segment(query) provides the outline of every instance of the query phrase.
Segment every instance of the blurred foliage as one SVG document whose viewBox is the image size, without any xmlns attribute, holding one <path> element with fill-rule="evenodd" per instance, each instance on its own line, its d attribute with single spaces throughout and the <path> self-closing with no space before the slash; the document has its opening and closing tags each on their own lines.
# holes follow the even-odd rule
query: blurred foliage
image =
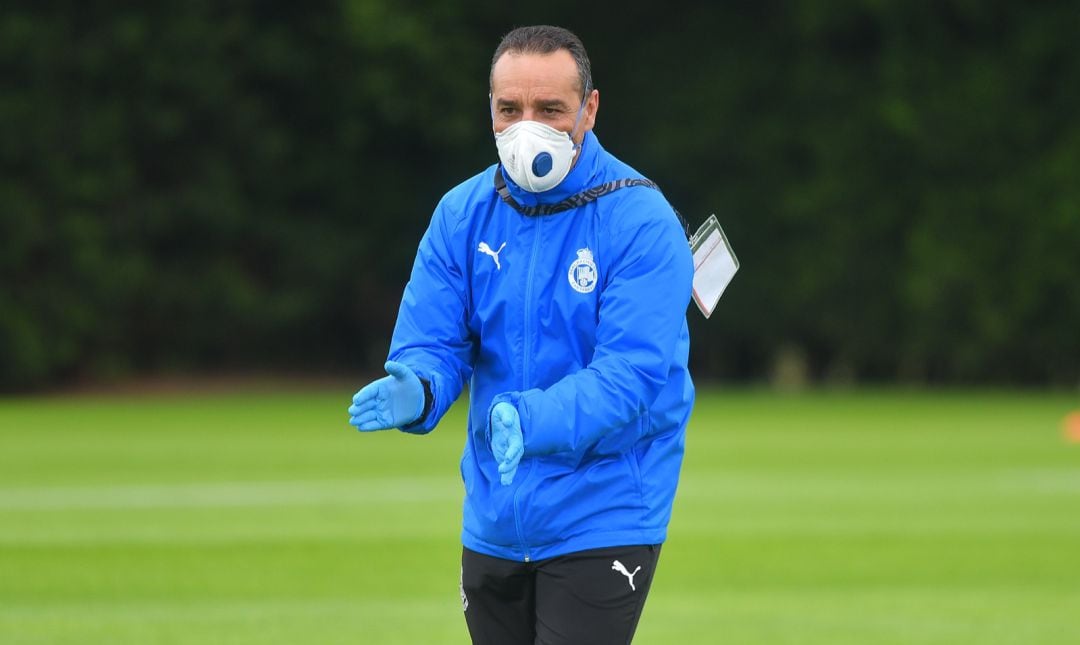
<svg viewBox="0 0 1080 645">
<path fill-rule="evenodd" d="M 620 9 L 561 1 L 526 10 L 501 3 L 342 1 L 220 3 L 203 1 L 147 3 L 24 2 L 0 11 L 0 387 L 20 390 L 69 380 L 177 370 L 234 369 L 357 369 L 380 365 L 417 242 L 441 193 L 496 160 L 486 100 L 489 58 L 500 36 L 515 25 L 543 22 L 566 25 L 581 36 L 590 52 L 602 100 L 597 132 L 607 148 L 659 182 L 672 202 L 695 222 L 716 211 L 744 264 L 715 317 L 707 323 L 691 311 L 696 374 L 729 379 L 763 378 L 781 356 L 799 355 L 812 379 L 1075 384 L 1080 378 L 1080 51 L 1074 46 L 1080 18 L 1073 2 L 998 3 L 778 2 L 692 3 L 658 12 L 651 3 L 620 3 Z"/>
</svg>

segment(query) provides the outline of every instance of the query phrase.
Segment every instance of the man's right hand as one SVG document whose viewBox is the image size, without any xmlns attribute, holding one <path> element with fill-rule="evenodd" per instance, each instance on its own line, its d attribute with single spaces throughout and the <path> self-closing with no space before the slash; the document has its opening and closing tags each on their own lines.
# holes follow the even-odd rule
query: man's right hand
<svg viewBox="0 0 1080 645">
<path fill-rule="evenodd" d="M 425 403 L 424 388 L 416 374 L 406 365 L 389 360 L 384 367 L 389 376 L 374 381 L 357 392 L 353 398 L 353 404 L 347 409 L 350 416 L 349 423 L 361 431 L 371 431 L 400 428 L 416 421 L 423 412 Z"/>
</svg>

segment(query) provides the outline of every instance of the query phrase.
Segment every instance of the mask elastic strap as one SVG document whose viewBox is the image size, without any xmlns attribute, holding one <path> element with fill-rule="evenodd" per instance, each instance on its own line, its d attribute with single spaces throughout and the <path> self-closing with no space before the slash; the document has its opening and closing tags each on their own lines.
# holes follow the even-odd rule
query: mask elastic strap
<svg viewBox="0 0 1080 645">
<path fill-rule="evenodd" d="M 587 85 L 586 90 L 583 95 L 583 98 L 576 117 L 574 125 L 569 135 L 572 142 L 574 141 L 574 136 L 581 119 L 585 105 L 586 105 L 589 94 L 591 90 Z M 576 150 L 580 149 L 580 144 L 573 143 L 573 149 Z"/>
</svg>

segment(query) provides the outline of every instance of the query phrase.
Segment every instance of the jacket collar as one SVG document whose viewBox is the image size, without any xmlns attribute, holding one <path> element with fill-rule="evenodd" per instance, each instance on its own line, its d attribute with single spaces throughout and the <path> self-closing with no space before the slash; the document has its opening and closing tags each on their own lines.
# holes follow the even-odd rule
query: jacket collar
<svg viewBox="0 0 1080 645">
<path fill-rule="evenodd" d="M 501 166 L 499 166 L 511 195 L 522 206 L 531 207 L 540 204 L 554 204 L 583 191 L 595 184 L 598 171 L 598 163 L 602 147 L 592 131 L 587 131 L 584 137 L 576 161 L 567 175 L 557 186 L 547 191 L 535 193 L 524 190 L 513 181 Z"/>
</svg>

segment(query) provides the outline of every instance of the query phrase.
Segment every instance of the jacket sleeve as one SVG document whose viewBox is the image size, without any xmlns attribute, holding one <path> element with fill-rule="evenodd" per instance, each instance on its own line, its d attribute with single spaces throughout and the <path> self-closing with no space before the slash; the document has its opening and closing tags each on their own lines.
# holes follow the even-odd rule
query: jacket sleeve
<svg viewBox="0 0 1080 645">
<path fill-rule="evenodd" d="M 461 255 L 453 244 L 453 233 L 459 219 L 441 202 L 420 244 L 409 281 L 404 290 L 388 358 L 407 365 L 421 378 L 429 382 L 433 399 L 431 408 L 425 418 L 401 430 L 417 434 L 430 432 L 458 397 L 472 372 L 474 343 L 467 326 L 466 286 L 461 264 Z"/>
<path fill-rule="evenodd" d="M 519 410 L 527 457 L 569 452 L 579 458 L 603 440 L 605 446 L 630 446 L 639 439 L 643 424 L 631 423 L 649 409 L 665 385 L 685 323 L 686 309 L 691 295 L 693 260 L 687 241 L 673 217 L 651 218 L 643 225 L 612 234 L 608 252 L 614 255 L 599 302 L 599 315 L 594 356 L 586 367 L 561 379 L 548 388 L 498 394 L 491 405 L 503 401 L 512 403 Z"/>
</svg>

